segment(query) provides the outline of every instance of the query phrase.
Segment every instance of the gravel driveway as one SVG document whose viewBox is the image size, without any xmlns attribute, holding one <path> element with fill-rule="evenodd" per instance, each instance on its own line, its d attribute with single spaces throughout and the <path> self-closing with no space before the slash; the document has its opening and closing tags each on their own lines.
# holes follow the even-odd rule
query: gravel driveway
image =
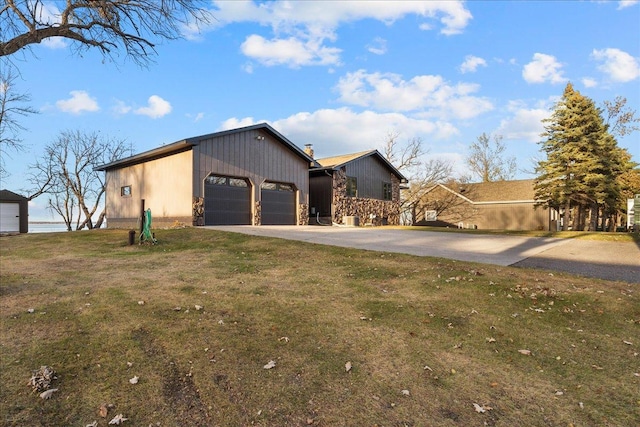
<svg viewBox="0 0 640 427">
<path fill-rule="evenodd" d="M 498 265 L 528 268 L 536 268 L 567 272 L 589 277 L 640 283 L 640 248 L 637 244 L 629 242 L 624 243 L 565 239 L 420 231 L 383 228 L 302 226 L 210 226 L 209 228 L 225 231 L 303 241 L 312 243 L 379 251 L 402 253 L 421 256 L 427 256 Z"/>
</svg>

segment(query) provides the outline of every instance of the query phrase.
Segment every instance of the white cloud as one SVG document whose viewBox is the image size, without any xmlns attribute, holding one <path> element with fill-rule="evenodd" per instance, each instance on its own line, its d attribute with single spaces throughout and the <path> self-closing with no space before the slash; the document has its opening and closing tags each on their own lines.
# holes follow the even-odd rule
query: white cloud
<svg viewBox="0 0 640 427">
<path fill-rule="evenodd" d="M 555 84 L 565 82 L 566 80 L 563 76 L 562 65 L 554 56 L 540 53 L 534 53 L 533 60 L 524 66 L 522 74 L 525 81 L 529 83 L 541 83 L 548 82 Z"/>
<path fill-rule="evenodd" d="M 263 122 L 266 120 L 260 120 L 256 121 L 251 117 L 247 117 L 240 119 L 234 118 L 230 118 L 221 123 L 220 130 L 227 130 L 239 128 L 253 125 L 257 123 Z"/>
<path fill-rule="evenodd" d="M 375 148 L 382 150 L 385 136 L 391 131 L 400 130 L 403 138 L 409 139 L 415 137 L 422 137 L 428 148 L 431 141 L 447 139 L 460 133 L 452 124 L 410 117 L 399 113 L 379 113 L 371 111 L 356 112 L 346 107 L 336 109 L 323 109 L 312 112 L 302 112 L 269 123 L 299 146 L 309 143 L 313 144 L 316 158 L 328 157 L 341 153 L 351 153 Z M 266 120 L 255 120 L 252 116 L 243 118 L 231 118 L 221 123 L 221 130 L 225 130 L 252 125 Z"/>
<path fill-rule="evenodd" d="M 45 39 L 41 41 L 41 45 L 42 45 L 51 49 L 61 49 L 65 48 L 69 45 L 68 44 L 65 38 L 61 37 L 51 37 Z"/>
<path fill-rule="evenodd" d="M 387 51 L 387 41 L 384 39 L 380 37 L 376 37 L 368 46 L 367 44 L 367 50 L 372 53 L 378 55 L 382 55 L 386 53 Z"/>
<path fill-rule="evenodd" d="M 626 52 L 615 48 L 609 48 L 600 50 L 594 49 L 590 57 L 601 63 L 598 67 L 599 70 L 606 74 L 612 81 L 624 83 L 637 79 L 640 75 L 640 64 L 638 60 Z"/>
<path fill-rule="evenodd" d="M 276 39 L 268 40 L 258 35 L 250 35 L 241 46 L 241 50 L 245 55 L 254 59 L 267 66 L 280 65 L 287 65 L 293 68 L 297 68 L 301 66 L 316 65 L 338 65 L 341 49 L 322 46 L 322 40 L 314 39 L 302 40 L 298 38 L 292 37 L 285 39 Z"/>
<path fill-rule="evenodd" d="M 508 109 L 511 114 L 508 118 L 502 120 L 496 132 L 508 140 L 524 140 L 530 142 L 537 142 L 541 140 L 540 134 L 544 131 L 542 120 L 551 116 L 550 107 L 552 102 L 549 100 L 540 102 L 535 107 L 530 107 L 519 101 L 511 101 L 508 106 Z"/>
<path fill-rule="evenodd" d="M 80 114 L 84 112 L 94 112 L 100 109 L 97 101 L 88 94 L 88 92 L 80 90 L 70 91 L 71 98 L 57 101 L 55 106 L 61 111 L 74 114 Z"/>
<path fill-rule="evenodd" d="M 460 72 L 462 73 L 475 72 L 479 66 L 487 67 L 487 61 L 482 58 L 471 55 L 467 55 L 464 62 L 460 65 Z"/>
<path fill-rule="evenodd" d="M 630 7 L 636 4 L 638 4 L 639 0 L 620 0 L 618 4 L 619 4 L 617 9 L 619 10 Z"/>
<path fill-rule="evenodd" d="M 367 73 L 364 69 L 352 73 L 348 73 L 338 81 L 336 89 L 339 93 L 339 100 L 348 104 L 388 111 L 412 111 L 420 113 L 425 116 L 466 119 L 473 117 L 493 109 L 493 105 L 486 99 L 470 95 L 479 90 L 479 86 L 475 84 L 463 83 L 452 85 L 446 82 L 441 76 L 431 75 L 414 76 L 410 81 L 404 81 L 400 75 L 389 73 Z"/>
<path fill-rule="evenodd" d="M 396 1 L 392 2 L 372 1 L 362 1 L 332 2 L 328 8 L 327 3 L 322 1 L 276 2 L 230 1 L 215 1 L 212 13 L 216 19 L 212 24 L 213 28 L 236 23 L 254 22 L 271 28 L 273 37 L 254 34 L 247 37 L 241 48 L 244 54 L 266 65 L 283 65 L 294 67 L 313 65 L 336 65 L 340 63 L 341 49 L 326 44 L 337 40 L 336 30 L 341 24 L 367 19 L 374 19 L 389 25 L 409 15 L 416 15 L 430 22 L 439 21 L 441 25 L 441 33 L 447 35 L 460 34 L 472 18 L 471 14 L 464 6 L 464 2 L 458 1 L 435 2 L 428 1 Z M 376 46 L 372 49 L 378 54 L 385 50 L 385 46 Z M 428 28 L 422 23 L 421 29 Z"/>
<path fill-rule="evenodd" d="M 596 87 L 598 84 L 598 83 L 595 79 L 587 77 L 586 77 L 581 80 L 583 85 L 588 88 Z"/>
<path fill-rule="evenodd" d="M 154 119 L 162 117 L 170 113 L 172 108 L 169 102 L 156 95 L 151 95 L 148 100 L 148 106 L 139 108 L 134 111 L 135 114 L 144 115 Z"/>
<path fill-rule="evenodd" d="M 123 115 L 129 113 L 132 109 L 132 107 L 128 105 L 123 101 L 119 100 L 115 100 L 113 105 L 111 109 L 112 112 L 117 115 Z"/>
</svg>

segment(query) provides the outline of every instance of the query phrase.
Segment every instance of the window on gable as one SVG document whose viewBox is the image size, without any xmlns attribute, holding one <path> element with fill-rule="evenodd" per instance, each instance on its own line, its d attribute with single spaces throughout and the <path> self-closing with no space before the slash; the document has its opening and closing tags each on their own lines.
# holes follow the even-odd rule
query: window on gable
<svg viewBox="0 0 640 427">
<path fill-rule="evenodd" d="M 355 177 L 347 177 L 346 184 L 346 195 L 350 197 L 357 197 L 357 178 Z"/>
<path fill-rule="evenodd" d="M 130 184 L 126 186 L 122 186 L 121 189 L 121 196 L 124 197 L 130 197 L 132 196 L 132 192 Z"/>
<path fill-rule="evenodd" d="M 392 187 L 391 183 L 385 182 L 383 182 L 383 200 L 392 200 Z"/>
</svg>

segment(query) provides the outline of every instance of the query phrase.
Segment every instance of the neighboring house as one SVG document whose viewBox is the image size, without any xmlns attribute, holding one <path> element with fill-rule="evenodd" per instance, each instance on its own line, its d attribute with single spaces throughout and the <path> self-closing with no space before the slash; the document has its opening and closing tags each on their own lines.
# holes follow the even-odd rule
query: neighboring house
<svg viewBox="0 0 640 427">
<path fill-rule="evenodd" d="M 203 225 L 245 224 L 249 225 L 272 224 L 308 224 L 308 206 L 309 170 L 312 158 L 266 123 L 186 139 L 101 166 L 95 170 L 106 172 L 106 205 L 108 226 L 113 228 L 136 227 L 143 208 L 151 209 L 153 226 L 166 226 L 174 224 Z"/>
<path fill-rule="evenodd" d="M 408 182 L 406 178 L 376 150 L 315 160 L 318 165 L 310 170 L 309 191 L 310 218 L 312 223 L 319 222 L 323 224 L 340 223 L 348 222 L 344 217 L 357 217 L 360 225 L 399 224 L 400 210 L 400 184 Z"/>
<path fill-rule="evenodd" d="M 28 199 L 20 195 L 5 189 L 0 191 L 0 233 L 28 233 Z"/>
<path fill-rule="evenodd" d="M 423 203 L 425 213 L 420 221 L 415 225 L 427 225 L 450 226 L 468 228 L 512 230 L 556 230 L 557 217 L 555 211 L 539 207 L 535 208 L 534 185 L 534 179 L 526 180 L 502 181 L 466 184 L 437 184 L 426 193 Z"/>
</svg>

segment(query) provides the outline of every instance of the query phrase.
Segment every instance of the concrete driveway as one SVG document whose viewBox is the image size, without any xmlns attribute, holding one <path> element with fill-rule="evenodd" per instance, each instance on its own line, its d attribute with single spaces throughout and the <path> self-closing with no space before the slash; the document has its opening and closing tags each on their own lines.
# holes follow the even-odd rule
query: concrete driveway
<svg viewBox="0 0 640 427">
<path fill-rule="evenodd" d="M 420 231 L 367 227 L 356 228 L 344 227 L 300 226 L 212 226 L 207 228 L 225 231 L 303 241 L 312 243 L 371 250 L 435 257 L 505 266 L 529 267 L 568 272 L 608 280 L 620 280 L 640 284 L 640 248 L 635 243 L 623 243 L 545 238 Z"/>
</svg>

